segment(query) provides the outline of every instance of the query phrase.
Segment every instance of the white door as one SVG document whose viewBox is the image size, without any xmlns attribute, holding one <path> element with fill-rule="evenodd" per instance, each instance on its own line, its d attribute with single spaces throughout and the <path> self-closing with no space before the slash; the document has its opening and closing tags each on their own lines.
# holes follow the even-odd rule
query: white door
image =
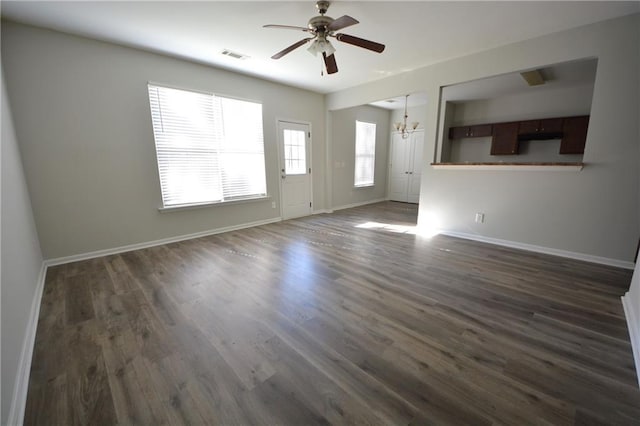
<svg viewBox="0 0 640 426">
<path fill-rule="evenodd" d="M 390 162 L 390 171 L 389 200 L 407 202 L 407 190 L 409 178 L 408 169 L 408 160 L 411 143 L 411 139 L 402 139 L 401 135 L 397 133 L 393 133 L 392 138 Z"/>
<path fill-rule="evenodd" d="M 285 219 L 309 215 L 312 211 L 311 204 L 310 133 L 308 124 L 279 121 L 279 139 L 281 187 L 281 217 Z"/>
<path fill-rule="evenodd" d="M 421 175 L 423 163 L 424 147 L 424 132 L 420 131 L 416 131 L 409 137 L 412 141 L 412 154 L 409 160 L 410 167 L 409 168 L 409 180 L 407 201 L 410 203 L 418 203 L 419 201 L 421 180 Z"/>
<path fill-rule="evenodd" d="M 419 203 L 422 165 L 424 152 L 424 131 L 416 131 L 404 140 L 399 133 L 392 133 L 390 173 L 389 196 L 389 200 L 413 203 Z"/>
</svg>

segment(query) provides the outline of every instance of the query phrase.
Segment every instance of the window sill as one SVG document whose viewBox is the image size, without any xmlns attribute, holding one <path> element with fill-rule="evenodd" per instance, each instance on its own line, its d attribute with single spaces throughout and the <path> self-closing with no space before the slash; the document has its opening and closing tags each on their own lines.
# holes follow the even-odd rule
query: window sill
<svg viewBox="0 0 640 426">
<path fill-rule="evenodd" d="M 163 213 L 188 210 L 204 208 L 225 205 L 243 204 L 258 201 L 265 201 L 271 199 L 270 195 L 228 201 L 218 202 L 213 202 L 193 204 L 187 204 L 174 206 L 164 207 L 159 207 L 158 210 Z"/>
<path fill-rule="evenodd" d="M 437 170 L 461 170 L 512 171 L 579 171 L 583 169 L 585 163 L 538 162 L 540 163 L 431 163 L 432 167 Z"/>
<path fill-rule="evenodd" d="M 372 185 L 360 185 L 352 187 L 355 189 L 361 189 L 374 188 L 375 186 L 375 184 L 370 184 Z"/>
</svg>

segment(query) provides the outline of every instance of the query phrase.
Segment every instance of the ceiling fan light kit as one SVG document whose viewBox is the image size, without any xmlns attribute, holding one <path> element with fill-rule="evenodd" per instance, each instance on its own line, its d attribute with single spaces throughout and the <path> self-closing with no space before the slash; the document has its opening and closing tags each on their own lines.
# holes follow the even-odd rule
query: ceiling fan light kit
<svg viewBox="0 0 640 426">
<path fill-rule="evenodd" d="M 319 53 L 324 53 L 327 55 L 332 55 L 336 50 L 326 38 L 320 38 L 318 37 L 312 42 L 310 47 L 307 50 L 315 56 Z"/>
<path fill-rule="evenodd" d="M 300 27 L 285 25 L 279 25 L 271 24 L 262 26 L 265 28 L 287 29 L 308 32 L 313 36 L 301 40 L 273 55 L 271 59 L 279 59 L 296 49 L 311 41 L 311 45 L 307 50 L 315 56 L 322 53 L 324 63 L 328 74 L 332 74 L 338 71 L 334 53 L 336 50 L 326 37 L 332 37 L 339 41 L 379 53 L 385 49 L 385 45 L 375 42 L 346 34 L 336 33 L 337 31 L 360 22 L 347 15 L 334 19 L 325 15 L 330 5 L 329 1 L 320 0 L 316 2 L 316 7 L 320 15 L 314 17 L 309 20 L 307 27 Z"/>
</svg>

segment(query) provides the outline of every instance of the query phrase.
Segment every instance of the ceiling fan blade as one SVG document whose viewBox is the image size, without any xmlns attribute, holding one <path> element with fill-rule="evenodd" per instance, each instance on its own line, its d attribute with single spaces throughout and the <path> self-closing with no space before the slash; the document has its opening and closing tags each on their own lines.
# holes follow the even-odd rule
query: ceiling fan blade
<svg viewBox="0 0 640 426">
<path fill-rule="evenodd" d="M 308 41 L 313 39 L 313 37 L 309 38 L 306 38 L 301 40 L 297 42 L 277 53 L 270 58 L 274 59 L 279 59 L 294 50 L 308 42 Z"/>
<path fill-rule="evenodd" d="M 338 70 L 336 60 L 334 54 L 329 55 L 327 56 L 325 52 L 322 52 L 323 57 L 327 72 L 327 74 L 332 74 L 338 72 Z"/>
<path fill-rule="evenodd" d="M 330 31 L 336 31 L 359 23 L 359 21 L 347 15 L 343 15 L 342 17 L 336 19 L 330 24 L 326 27 Z"/>
<path fill-rule="evenodd" d="M 375 42 L 353 36 L 339 33 L 335 36 L 337 40 L 360 47 L 373 51 L 380 53 L 385 49 L 385 45 Z"/>
<path fill-rule="evenodd" d="M 300 31 L 311 32 L 312 32 L 312 30 L 306 27 L 293 26 L 283 25 L 269 24 L 267 25 L 263 25 L 263 29 L 264 28 L 287 29 Z"/>
</svg>

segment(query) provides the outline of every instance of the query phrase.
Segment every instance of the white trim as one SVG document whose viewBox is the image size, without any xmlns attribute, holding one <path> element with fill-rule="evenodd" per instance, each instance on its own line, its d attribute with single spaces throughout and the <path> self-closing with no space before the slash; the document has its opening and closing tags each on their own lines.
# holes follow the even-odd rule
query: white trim
<svg viewBox="0 0 640 426">
<path fill-rule="evenodd" d="M 533 164 L 506 164 L 502 165 L 498 164 L 467 164 L 461 163 L 459 164 L 431 164 L 431 167 L 436 170 L 472 170 L 495 171 L 579 171 L 583 169 L 584 164 L 580 163 L 579 164 L 555 165 L 551 164 L 547 165 Z"/>
<path fill-rule="evenodd" d="M 439 234 L 498 245 L 540 253 L 552 255 L 605 265 L 629 269 L 634 269 L 635 263 L 621 260 L 597 256 L 576 252 L 523 243 L 518 242 L 487 237 L 475 234 L 470 234 L 453 231 L 440 230 Z"/>
<path fill-rule="evenodd" d="M 354 203 L 346 205 L 334 207 L 332 211 L 341 210 L 351 208 L 358 207 L 366 205 L 371 204 L 382 202 L 387 200 L 384 198 L 380 198 L 378 199 L 370 200 L 362 202 Z"/>
<path fill-rule="evenodd" d="M 8 425 L 22 425 L 24 421 L 31 366 L 41 303 L 47 268 L 47 263 L 43 261 L 40 271 L 33 300 L 31 305 L 26 332 L 18 365 L 18 369 L 16 373 L 15 386 L 8 417 Z"/>
<path fill-rule="evenodd" d="M 623 296 L 621 298 L 623 307 L 628 327 L 632 349 L 636 370 L 636 376 L 640 387 L 640 314 L 634 310 L 634 305 L 630 299 L 629 291 Z"/>
<path fill-rule="evenodd" d="M 333 210 L 329 209 L 321 209 L 319 210 L 315 210 L 311 213 L 314 215 L 320 214 L 324 214 L 333 213 Z"/>
<path fill-rule="evenodd" d="M 46 266 L 52 266 L 100 257 L 136 250 L 143 249 L 155 246 L 176 242 L 197 238 L 248 228 L 277 222 L 282 221 L 281 217 L 278 217 L 269 219 L 230 226 L 189 234 L 182 235 L 146 242 L 117 247 L 115 248 L 99 250 L 86 253 L 45 260 Z"/>
</svg>

